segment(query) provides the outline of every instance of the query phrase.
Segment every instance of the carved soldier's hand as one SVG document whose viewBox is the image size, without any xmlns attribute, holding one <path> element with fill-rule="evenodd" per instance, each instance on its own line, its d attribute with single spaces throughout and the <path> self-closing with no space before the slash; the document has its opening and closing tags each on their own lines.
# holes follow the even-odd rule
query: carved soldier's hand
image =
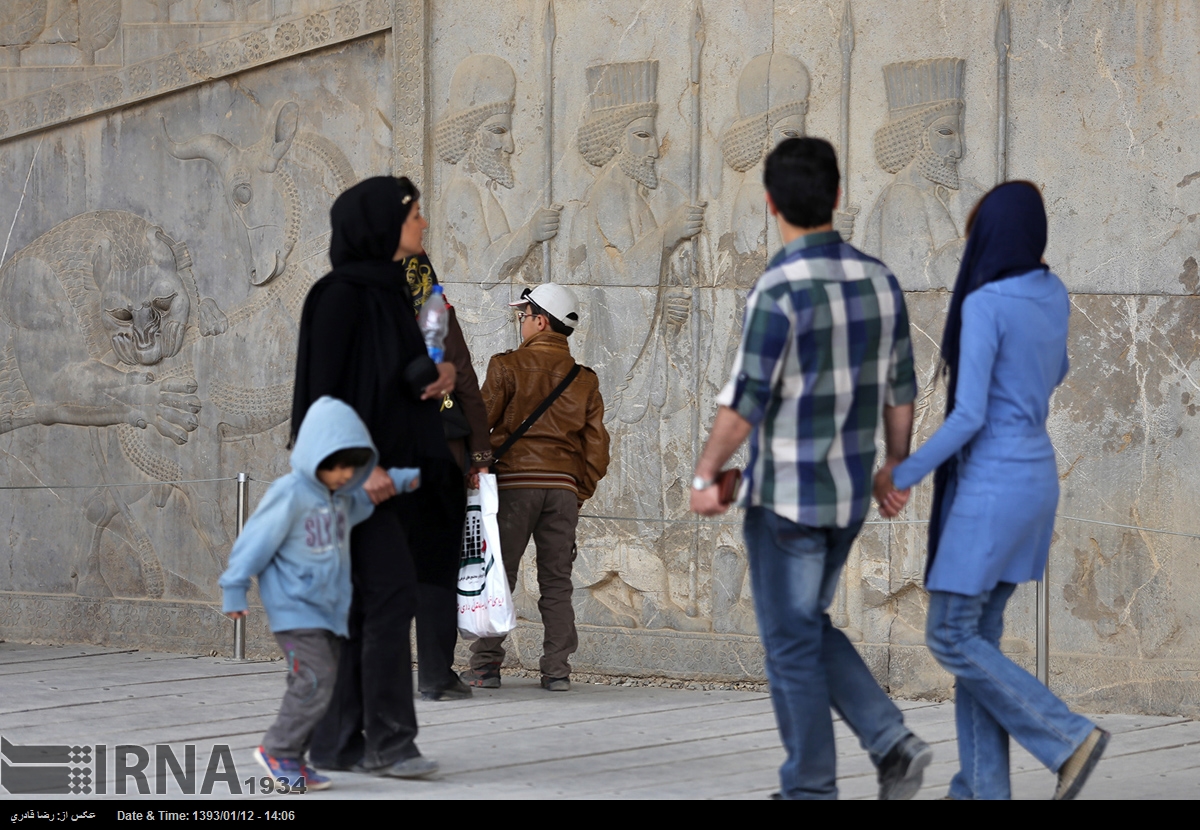
<svg viewBox="0 0 1200 830">
<path fill-rule="evenodd" d="M 201 300 L 198 313 L 199 318 L 198 323 L 202 335 L 211 336 L 225 333 L 228 327 L 228 321 L 225 315 L 219 308 L 214 299 L 205 297 Z"/>
<path fill-rule="evenodd" d="M 560 215 L 563 207 L 560 203 L 547 208 L 542 208 L 536 211 L 531 221 L 531 230 L 533 241 L 539 243 L 552 239 L 557 235 L 560 223 Z"/>
<path fill-rule="evenodd" d="M 691 308 L 691 297 L 688 292 L 680 289 L 676 289 L 666 292 L 664 313 L 668 322 L 677 326 L 682 326 L 689 319 Z"/>
<path fill-rule="evenodd" d="M 853 236 L 856 217 L 859 212 L 859 208 L 855 206 L 848 206 L 843 210 L 839 210 L 835 211 L 833 219 L 833 227 L 845 240 L 849 240 Z"/>
<path fill-rule="evenodd" d="M 664 231 L 664 241 L 668 247 L 672 247 L 699 234 L 703 228 L 705 210 L 708 202 L 702 202 L 698 204 L 685 204 L 676 209 L 667 221 Z"/>
</svg>

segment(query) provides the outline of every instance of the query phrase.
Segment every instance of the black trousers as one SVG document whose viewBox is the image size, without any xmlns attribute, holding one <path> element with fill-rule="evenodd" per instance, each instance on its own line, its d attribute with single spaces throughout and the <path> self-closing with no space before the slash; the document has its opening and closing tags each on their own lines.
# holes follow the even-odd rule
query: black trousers
<svg viewBox="0 0 1200 830">
<path fill-rule="evenodd" d="M 454 654 L 458 636 L 457 617 L 457 588 L 421 583 L 418 587 L 418 608 L 416 616 L 416 633 L 418 664 L 418 691 L 423 692 L 436 692 L 456 684 L 457 676 L 453 669 Z"/>
<path fill-rule="evenodd" d="M 417 590 L 416 632 L 418 663 L 418 687 L 420 692 L 434 692 L 456 684 L 457 677 L 453 670 L 454 654 L 457 638 L 457 577 L 461 550 L 466 496 L 462 471 L 454 462 L 430 460 L 422 463 L 422 485 L 410 498 L 397 499 L 397 511 L 408 532 L 407 540 L 416 562 L 418 583 Z"/>
<path fill-rule="evenodd" d="M 415 742 L 417 726 L 412 687 L 410 633 L 418 602 L 417 574 L 400 513 L 390 501 L 378 506 L 373 516 L 353 529 L 351 541 L 353 596 L 350 610 L 349 637 L 342 649 L 333 701 L 314 732 L 309 756 L 317 768 L 344 769 L 360 763 L 367 768 L 383 767 L 420 754 Z"/>
</svg>

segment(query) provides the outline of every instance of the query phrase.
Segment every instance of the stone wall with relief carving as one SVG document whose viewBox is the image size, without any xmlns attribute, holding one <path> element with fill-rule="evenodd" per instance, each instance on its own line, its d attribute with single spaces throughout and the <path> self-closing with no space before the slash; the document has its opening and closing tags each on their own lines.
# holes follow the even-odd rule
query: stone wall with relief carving
<svg viewBox="0 0 1200 830">
<path fill-rule="evenodd" d="M 228 623 L 219 613 L 217 582 L 235 532 L 235 474 L 250 473 L 252 503 L 287 465 L 286 443 L 299 309 L 310 284 L 328 269 L 328 209 L 335 195 L 360 178 L 391 169 L 392 5 L 376 0 L 345 2 L 41 2 L 18 1 L 0 10 L 0 190 L 5 208 L 5 247 L 0 269 L 0 505 L 7 527 L 0 637 L 89 640 L 191 650 L 228 649 Z M 108 45 L 95 48 L 98 16 L 104 16 Z M 254 637 L 251 648 L 266 649 L 270 638 Z"/>
<path fill-rule="evenodd" d="M 130 483 L 131 488 L 0 491 L 10 543 L 0 582 L 0 637 L 77 637 L 175 647 L 229 648 L 213 589 L 233 531 L 233 483 L 163 484 L 246 472 L 265 480 L 287 466 L 282 443 L 297 303 L 325 266 L 326 208 L 346 182 L 391 168 L 423 183 L 430 253 L 464 324 L 481 373 L 490 354 L 517 345 L 508 302 L 547 277 L 574 286 L 585 315 L 572 347 L 601 377 L 614 444 L 612 470 L 584 512 L 576 571 L 580 671 L 706 679 L 762 677 L 738 520 L 693 522 L 685 512 L 688 479 L 736 346 L 745 293 L 779 242 L 761 206 L 761 159 L 778 140 L 797 134 L 828 136 L 839 150 L 845 178 L 838 228 L 892 266 L 908 293 L 919 367 L 918 440 L 941 421 L 935 350 L 971 204 L 1001 177 L 1030 178 L 1044 188 L 1050 219 L 1049 261 L 1072 292 L 1071 376 L 1055 398 L 1050 427 L 1061 457 L 1062 503 L 1050 567 L 1052 685 L 1082 707 L 1196 714 L 1200 650 L 1193 514 L 1196 397 L 1200 150 L 1190 89 L 1200 74 L 1200 11 L 1188 2 L 923 1 L 897 6 L 884 0 L 781 0 L 764 7 L 726 0 L 522 0 L 492 5 L 446 0 L 13 0 L 0 11 L 0 225 L 13 227 L 0 267 L 0 466 L 3 485 Z M 831 611 L 894 693 L 942 697 L 950 682 L 924 651 L 923 547 L 929 492 L 921 488 L 900 522 L 867 525 Z M 1013 602 L 1005 647 L 1022 661 L 1033 661 L 1033 589 L 1026 585 Z M 531 568 L 523 573 L 516 657 L 533 667 L 540 643 Z"/>
</svg>

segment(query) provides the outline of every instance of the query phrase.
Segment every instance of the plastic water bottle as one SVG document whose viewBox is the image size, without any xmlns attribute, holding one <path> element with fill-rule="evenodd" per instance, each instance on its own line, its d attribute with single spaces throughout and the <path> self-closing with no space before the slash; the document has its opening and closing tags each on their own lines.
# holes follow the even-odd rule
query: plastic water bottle
<svg viewBox="0 0 1200 830">
<path fill-rule="evenodd" d="M 433 287 L 432 293 L 426 301 L 418 315 L 417 320 L 420 328 L 430 357 L 436 364 L 443 361 L 445 340 L 448 330 L 449 317 L 442 286 L 438 285 Z"/>
</svg>

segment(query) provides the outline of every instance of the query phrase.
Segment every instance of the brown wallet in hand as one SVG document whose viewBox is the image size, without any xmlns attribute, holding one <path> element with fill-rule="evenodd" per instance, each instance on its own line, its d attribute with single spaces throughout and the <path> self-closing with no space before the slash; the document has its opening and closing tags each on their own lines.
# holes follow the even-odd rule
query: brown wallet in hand
<svg viewBox="0 0 1200 830">
<path fill-rule="evenodd" d="M 719 502 L 723 506 L 730 506 L 736 498 L 741 478 L 741 471 L 737 468 L 731 468 L 720 472 L 714 480 L 714 484 L 718 489 Z"/>
</svg>

